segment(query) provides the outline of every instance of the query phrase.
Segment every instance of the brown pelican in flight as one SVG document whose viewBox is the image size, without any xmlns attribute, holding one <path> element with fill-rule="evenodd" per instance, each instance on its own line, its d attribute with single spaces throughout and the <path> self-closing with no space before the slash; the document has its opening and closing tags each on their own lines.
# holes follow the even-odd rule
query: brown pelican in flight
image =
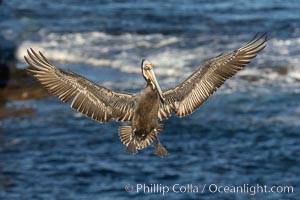
<svg viewBox="0 0 300 200">
<path fill-rule="evenodd" d="M 163 157 L 169 153 L 160 142 L 158 138 L 163 126 L 157 121 L 167 119 L 173 113 L 179 117 L 183 117 L 193 112 L 203 103 L 229 78 L 248 64 L 265 46 L 267 39 L 264 33 L 263 35 L 257 35 L 251 40 L 243 46 L 230 53 L 218 56 L 205 62 L 192 74 L 181 83 L 173 88 L 165 91 L 162 91 L 155 76 L 153 64 L 146 60 L 143 60 L 141 66 L 142 74 L 146 82 L 146 87 L 136 94 L 131 94 L 113 91 L 102 86 L 96 84 L 73 72 L 61 70 L 51 63 L 41 52 L 37 53 L 33 49 L 27 50 L 28 55 L 30 59 L 24 56 L 25 60 L 30 66 L 27 71 L 38 79 L 52 94 L 59 97 L 63 102 L 67 102 L 72 99 L 71 107 L 91 118 L 100 122 L 107 122 L 111 119 L 118 121 L 131 122 L 131 126 L 120 126 L 119 131 L 120 140 L 127 146 L 126 152 L 136 154 L 140 150 L 148 146 L 155 140 L 158 140 L 154 147 L 154 154 Z"/>
</svg>

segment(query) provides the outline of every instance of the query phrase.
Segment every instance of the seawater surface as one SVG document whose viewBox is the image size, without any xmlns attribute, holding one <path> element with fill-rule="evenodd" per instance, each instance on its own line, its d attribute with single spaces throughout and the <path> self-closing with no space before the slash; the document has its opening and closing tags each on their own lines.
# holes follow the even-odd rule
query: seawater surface
<svg viewBox="0 0 300 200">
<path fill-rule="evenodd" d="M 203 62 L 222 53 L 234 50 L 249 40 L 258 32 L 267 32 L 269 39 L 267 46 L 252 63 L 228 81 L 193 114 L 181 119 L 173 117 L 165 121 L 161 141 L 170 152 L 169 156 L 161 159 L 153 155 L 153 146 L 142 151 L 136 156 L 125 154 L 125 148 L 120 141 L 117 134 L 119 123 L 100 124 L 89 119 L 69 108 L 69 104 L 64 104 L 54 97 L 37 100 L 7 102 L 6 107 L 32 107 L 38 111 L 34 115 L 5 118 L 0 120 L 0 199 L 152 199 L 156 198 L 169 199 L 299 199 L 300 179 L 300 71 L 299 67 L 300 57 L 300 3 L 296 1 L 270 1 L 266 0 L 240 1 L 231 0 L 227 1 L 170 1 L 89 1 L 69 0 L 63 1 L 3 0 L 0 6 L 0 36 L 15 44 L 19 68 L 26 68 L 23 58 L 27 48 L 33 48 L 41 51 L 57 65 L 64 69 L 70 69 L 106 87 L 120 91 L 137 92 L 146 85 L 140 71 L 140 64 L 143 57 L 153 62 L 158 80 L 163 89 L 173 87 L 187 77 Z M 209 192 L 208 186 L 202 194 L 202 187 L 206 185 L 214 184 L 222 186 L 264 185 L 271 186 L 293 186 L 293 193 L 277 192 L 258 193 L 254 195 L 249 193 L 231 193 Z M 175 183 L 185 187 L 189 184 L 199 187 L 199 192 L 169 192 L 165 194 L 158 192 L 136 191 L 138 183 L 150 187 L 157 183 L 171 188 Z M 126 186 L 134 188 L 130 193 L 125 191 Z"/>
</svg>

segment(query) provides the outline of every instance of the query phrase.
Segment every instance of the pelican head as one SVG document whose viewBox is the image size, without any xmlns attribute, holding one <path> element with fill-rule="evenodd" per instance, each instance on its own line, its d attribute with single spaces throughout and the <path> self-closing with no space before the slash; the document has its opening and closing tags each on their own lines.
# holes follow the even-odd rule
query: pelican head
<svg viewBox="0 0 300 200">
<path fill-rule="evenodd" d="M 144 59 L 142 61 L 141 67 L 143 76 L 147 82 L 147 83 L 151 85 L 153 89 L 157 92 L 160 98 L 161 102 L 163 102 L 165 101 L 165 97 L 164 99 L 163 94 L 159 84 L 158 83 L 155 75 L 153 69 L 153 64 L 150 62 Z"/>
</svg>

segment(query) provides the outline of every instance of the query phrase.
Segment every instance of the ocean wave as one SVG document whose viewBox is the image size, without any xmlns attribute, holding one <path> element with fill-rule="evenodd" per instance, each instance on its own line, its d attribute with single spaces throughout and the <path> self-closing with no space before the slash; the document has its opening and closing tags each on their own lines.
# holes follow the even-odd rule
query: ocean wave
<svg viewBox="0 0 300 200">
<path fill-rule="evenodd" d="M 300 50 L 300 37 L 296 37 L 292 38 L 284 38 L 286 39 L 280 38 L 271 38 L 269 42 L 268 43 L 267 47 L 264 51 L 264 53 L 260 55 L 262 61 L 264 60 L 276 66 L 287 66 L 296 68 L 299 67 L 300 61 L 300 56 L 299 58 Z"/>
<path fill-rule="evenodd" d="M 80 63 L 100 67 L 109 67 L 117 69 L 125 73 L 140 73 L 140 63 L 142 58 L 146 58 L 153 62 L 155 67 L 155 71 L 157 75 L 163 77 L 163 81 L 166 85 L 170 85 L 175 82 L 180 82 L 185 77 L 189 76 L 203 61 L 216 56 L 220 53 L 220 49 L 224 46 L 225 52 L 241 46 L 248 36 L 236 37 L 235 43 L 230 43 L 230 37 L 215 38 L 199 36 L 198 38 L 189 38 L 177 36 L 171 36 L 159 34 L 149 34 L 147 35 L 127 33 L 119 35 L 110 35 L 106 33 L 100 32 L 66 33 L 48 33 L 40 30 L 39 34 L 41 39 L 38 41 L 25 41 L 21 43 L 17 50 L 17 56 L 21 61 L 26 53 L 26 49 L 31 48 L 42 52 L 51 60 L 72 63 Z M 283 39 L 271 38 L 267 47 L 248 67 L 238 73 L 233 79 L 239 79 L 236 84 L 240 86 L 240 80 L 257 84 L 276 84 L 280 83 L 285 84 L 289 84 L 299 82 L 300 78 L 300 70 L 297 68 L 300 62 L 300 58 L 298 55 L 300 51 L 300 38 Z"/>
<path fill-rule="evenodd" d="M 100 32 L 73 33 L 61 34 L 53 33 L 47 34 L 40 31 L 41 41 L 25 41 L 19 45 L 17 52 L 18 59 L 22 60 L 23 56 L 26 52 L 26 49 L 31 48 L 44 52 L 49 59 L 58 61 L 74 63 L 82 63 L 95 66 L 106 66 L 120 69 L 122 71 L 132 73 L 136 73 L 140 71 L 140 69 L 135 67 L 137 62 L 138 64 L 141 59 L 147 55 L 153 55 L 153 49 L 160 49 L 178 42 L 178 38 L 172 36 L 168 37 L 159 34 L 145 35 L 134 34 L 110 35 Z"/>
</svg>

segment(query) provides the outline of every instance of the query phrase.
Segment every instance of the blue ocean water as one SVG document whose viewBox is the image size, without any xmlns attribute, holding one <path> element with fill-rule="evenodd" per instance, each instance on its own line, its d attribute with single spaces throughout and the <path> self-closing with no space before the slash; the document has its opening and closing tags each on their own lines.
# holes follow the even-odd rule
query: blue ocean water
<svg viewBox="0 0 300 200">
<path fill-rule="evenodd" d="M 4 118 L 0 122 L 0 199 L 140 199 L 273 199 L 299 199 L 300 177 L 300 69 L 300 5 L 299 1 L 259 0 L 237 1 L 201 0 L 181 1 L 177 0 L 155 1 L 146 0 L 134 1 L 91 1 L 67 0 L 63 1 L 3 0 L 0 6 L 0 36 L 15 44 L 19 68 L 26 68 L 23 57 L 27 48 L 31 47 L 41 51 L 63 69 L 70 69 L 108 88 L 130 92 L 136 92 L 144 87 L 145 83 L 140 73 L 140 63 L 143 57 L 153 62 L 158 79 L 163 89 L 173 87 L 189 75 L 205 60 L 235 49 L 245 43 L 258 32 L 267 32 L 269 37 L 268 45 L 249 66 L 227 82 L 204 104 L 192 115 L 179 119 L 174 116 L 163 122 L 165 127 L 161 136 L 161 141 L 169 151 L 170 155 L 162 159 L 153 155 L 153 147 L 145 149 L 135 156 L 126 154 L 117 134 L 119 123 L 99 124 L 70 109 L 68 104 L 62 104 L 55 96 L 39 100 L 17 101 L 8 101 L 6 107 L 33 107 L 37 112 L 33 115 Z M 269 186 L 277 186 L 278 192 L 243 192 L 214 192 L 214 184 L 220 186 Z M 171 188 L 176 184 L 186 189 L 190 183 L 200 191 L 175 192 Z M 279 191 L 285 186 L 293 186 L 293 192 Z M 170 188 L 169 192 L 162 194 L 161 188 Z M 155 192 L 155 183 L 160 187 Z M 144 189 L 138 190 L 141 185 Z"/>
</svg>

